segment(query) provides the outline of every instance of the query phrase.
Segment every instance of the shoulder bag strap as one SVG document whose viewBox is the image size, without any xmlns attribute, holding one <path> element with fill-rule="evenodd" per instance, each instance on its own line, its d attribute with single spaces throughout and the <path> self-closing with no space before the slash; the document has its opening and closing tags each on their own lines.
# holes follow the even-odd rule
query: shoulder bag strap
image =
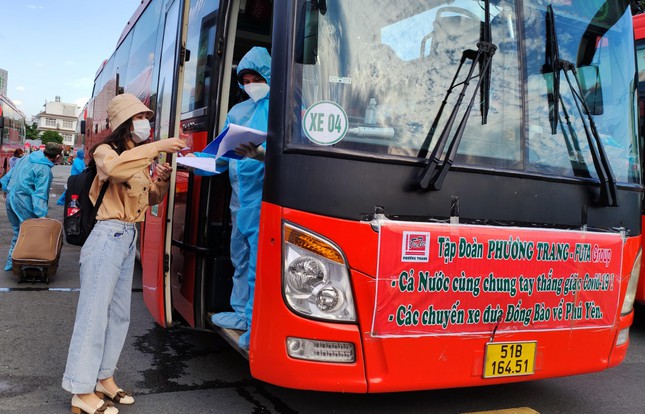
<svg viewBox="0 0 645 414">
<path fill-rule="evenodd" d="M 101 204 L 102 204 L 103 199 L 109 185 L 109 181 L 106 181 L 103 185 L 101 189 L 100 193 L 94 206 L 92 217 L 95 219 Z M 106 145 L 108 145 L 115 151 L 118 153 L 118 151 L 112 143 L 110 143 Z M 95 168 L 97 168 L 96 165 Z"/>
<path fill-rule="evenodd" d="M 101 205 L 106 192 L 109 185 L 109 181 L 106 181 L 102 186 L 100 193 L 94 206 L 93 211 L 92 218 L 95 219 L 99 209 L 100 205 Z"/>
</svg>

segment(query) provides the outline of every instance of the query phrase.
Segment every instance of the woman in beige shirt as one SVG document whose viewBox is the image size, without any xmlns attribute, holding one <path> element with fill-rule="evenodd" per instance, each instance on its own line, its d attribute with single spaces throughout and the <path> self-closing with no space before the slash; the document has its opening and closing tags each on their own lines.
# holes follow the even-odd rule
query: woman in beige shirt
<svg viewBox="0 0 645 414">
<path fill-rule="evenodd" d="M 110 182 L 97 215 L 97 222 L 82 248 L 80 258 L 80 271 L 81 287 L 74 329 L 70 344 L 66 368 L 62 383 L 63 388 L 72 393 L 72 412 L 116 414 L 118 410 L 111 403 L 134 404 L 134 398 L 117 386 L 113 377 L 126 337 L 130 319 L 131 293 L 137 237 L 136 223 L 144 220 L 147 208 L 162 201 L 168 189 L 171 167 L 167 164 L 156 166 L 156 179 L 150 179 L 149 166 L 161 152 L 174 153 L 185 147 L 185 143 L 178 138 L 169 138 L 146 144 L 151 132 L 149 120 L 154 114 L 138 98 L 130 94 L 120 94 L 111 100 L 108 107 L 108 115 L 112 132 L 103 142 L 90 149 L 90 168 L 96 168 L 97 174 L 90 191 L 90 199 L 95 202 L 104 182 Z M 104 396 L 113 402 L 104 402 Z"/>
</svg>

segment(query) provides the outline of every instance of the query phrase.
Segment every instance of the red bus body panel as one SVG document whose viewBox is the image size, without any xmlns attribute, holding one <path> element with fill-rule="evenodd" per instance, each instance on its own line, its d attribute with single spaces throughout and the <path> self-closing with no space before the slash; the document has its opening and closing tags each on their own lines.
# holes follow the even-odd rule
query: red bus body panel
<svg viewBox="0 0 645 414">
<path fill-rule="evenodd" d="M 145 225 L 141 226 L 143 230 L 141 234 L 141 256 L 143 297 L 144 301 L 155 321 L 162 327 L 166 327 L 165 306 L 163 261 L 164 253 L 164 242 L 165 236 L 167 200 L 165 200 L 157 206 L 157 215 L 152 215 L 152 207 L 148 209 L 146 214 Z"/>
<path fill-rule="evenodd" d="M 636 300 L 640 302 L 645 302 L 645 261 L 641 256 L 641 269 L 640 276 L 638 279 L 638 287 L 636 291 Z M 642 244 L 641 248 L 645 252 L 645 238 L 641 238 Z M 642 218 L 642 225 L 645 226 L 645 215 Z M 645 228 L 643 227 L 640 228 Z"/>
<path fill-rule="evenodd" d="M 645 38 L 645 14 L 638 14 L 640 15 L 635 15 L 633 18 L 633 23 L 635 39 L 637 40 Z"/>
<path fill-rule="evenodd" d="M 290 388 L 345 392 L 387 392 L 498 384 L 592 372 L 616 365 L 624 359 L 628 343 L 613 348 L 618 331 L 631 325 L 633 313 L 617 317 L 612 328 L 562 330 L 531 332 L 497 332 L 494 341 L 538 341 L 534 375 L 487 379 L 482 378 L 484 349 L 490 335 L 451 335 L 399 338 L 377 338 L 370 335 L 375 298 L 377 235 L 369 225 L 299 212 L 264 203 L 262 207 L 258 272 L 256 287 L 250 356 L 251 374 L 260 380 Z M 329 239 L 338 245 L 346 255 L 351 271 L 351 280 L 359 324 L 344 324 L 315 321 L 297 315 L 288 309 L 283 299 L 281 286 L 282 230 L 283 219 Z M 332 364 L 291 359 L 286 352 L 286 336 L 354 343 L 356 350 L 356 362 L 352 364 Z M 641 243 L 640 236 L 628 239 L 624 247 L 621 294 L 625 293 L 631 269 Z"/>
</svg>

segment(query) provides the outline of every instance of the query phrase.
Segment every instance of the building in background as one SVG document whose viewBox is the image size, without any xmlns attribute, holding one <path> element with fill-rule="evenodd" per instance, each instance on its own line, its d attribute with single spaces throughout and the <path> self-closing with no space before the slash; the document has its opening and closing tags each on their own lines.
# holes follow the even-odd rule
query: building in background
<svg viewBox="0 0 645 414">
<path fill-rule="evenodd" d="M 61 102 L 60 96 L 56 96 L 55 101 L 45 103 L 45 110 L 36 116 L 37 129 L 40 135 L 44 132 L 49 130 L 57 132 L 63 137 L 63 145 L 74 147 L 77 128 L 77 105 L 73 103 L 65 103 Z"/>
<path fill-rule="evenodd" d="M 8 72 L 9 71 L 0 68 L 0 95 L 7 95 Z"/>
</svg>

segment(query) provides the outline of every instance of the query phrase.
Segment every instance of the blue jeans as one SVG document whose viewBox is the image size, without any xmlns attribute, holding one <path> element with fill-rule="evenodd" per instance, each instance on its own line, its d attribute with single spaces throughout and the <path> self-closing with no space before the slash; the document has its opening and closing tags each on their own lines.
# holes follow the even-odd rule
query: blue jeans
<svg viewBox="0 0 645 414">
<path fill-rule="evenodd" d="M 80 278 L 81 286 L 74 329 L 70 344 L 65 372 L 63 377 L 62 388 L 74 394 L 92 393 L 98 380 L 113 377 L 126 337 L 130 320 L 131 294 L 136 248 L 137 231 L 133 223 L 127 223 L 116 220 L 97 221 L 90 235 L 82 247 L 80 258 Z"/>
</svg>

